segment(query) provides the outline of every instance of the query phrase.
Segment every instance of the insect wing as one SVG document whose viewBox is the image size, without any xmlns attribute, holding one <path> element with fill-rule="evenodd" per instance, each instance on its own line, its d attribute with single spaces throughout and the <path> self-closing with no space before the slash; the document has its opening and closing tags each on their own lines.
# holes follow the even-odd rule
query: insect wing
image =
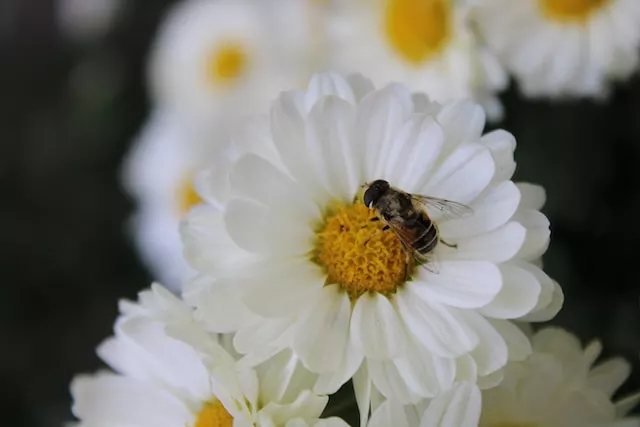
<svg viewBox="0 0 640 427">
<path fill-rule="evenodd" d="M 401 243 L 406 254 L 414 261 L 416 265 L 429 271 L 437 274 L 438 272 L 437 263 L 433 262 L 435 260 L 435 256 L 432 252 L 427 255 L 419 252 L 414 249 L 414 244 L 421 236 L 416 235 L 416 233 L 398 223 L 388 222 L 388 225 L 398 238 Z"/>
<path fill-rule="evenodd" d="M 411 194 L 411 199 L 414 204 L 428 212 L 436 212 L 447 218 L 466 218 L 474 214 L 472 208 L 460 203 L 448 200 L 428 196 Z"/>
</svg>

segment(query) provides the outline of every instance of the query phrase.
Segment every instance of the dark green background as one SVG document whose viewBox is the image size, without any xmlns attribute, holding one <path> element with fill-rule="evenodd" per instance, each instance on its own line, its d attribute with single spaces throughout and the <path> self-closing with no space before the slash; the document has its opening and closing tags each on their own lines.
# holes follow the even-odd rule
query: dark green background
<svg viewBox="0 0 640 427">
<path fill-rule="evenodd" d="M 118 297 L 132 298 L 151 281 L 124 232 L 123 222 L 135 206 L 122 192 L 116 175 L 133 137 L 150 112 L 144 82 L 146 52 L 167 1 L 130 1 L 117 26 L 103 39 L 77 44 L 62 37 L 55 26 L 52 0 L 0 0 L 0 278 L 0 415 L 2 426 L 57 426 L 70 418 L 68 384 L 74 373 L 92 371 L 101 366 L 93 348 L 111 332 Z M 566 295 L 565 307 L 554 323 L 566 326 L 584 339 L 602 338 L 607 354 L 622 354 L 632 361 L 636 370 L 624 391 L 640 389 L 640 307 L 640 79 L 636 78 L 617 89 L 608 103 L 577 101 L 558 103 L 524 101 L 513 89 L 503 95 L 507 117 L 500 126 L 514 133 L 518 141 L 518 179 L 544 184 L 549 195 L 545 211 L 552 220 L 553 243 L 545 259 L 548 272 L 562 284 Z"/>
</svg>

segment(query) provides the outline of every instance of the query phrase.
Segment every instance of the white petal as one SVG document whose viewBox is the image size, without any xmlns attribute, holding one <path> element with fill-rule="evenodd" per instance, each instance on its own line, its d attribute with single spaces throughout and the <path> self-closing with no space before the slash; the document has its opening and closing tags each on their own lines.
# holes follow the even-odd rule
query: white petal
<svg viewBox="0 0 640 427">
<path fill-rule="evenodd" d="M 579 339 L 574 335 L 559 327 L 546 327 L 535 334 L 532 339 L 532 343 L 534 351 L 540 353 L 548 353 L 553 354 L 562 364 L 571 364 L 578 360 L 582 360 L 582 346 Z"/>
<path fill-rule="evenodd" d="M 192 395 L 205 400 L 209 395 L 209 388 L 208 373 L 197 350 L 181 341 L 166 336 L 164 323 L 151 321 L 143 318 L 134 318 L 123 322 L 120 326 L 121 331 L 146 353 L 149 368 L 156 372 L 156 378 L 160 378 L 174 387 L 186 390 Z M 225 363 L 233 363 L 230 356 Z"/>
<path fill-rule="evenodd" d="M 271 110 L 271 126 L 274 143 L 284 164 L 296 182 L 300 183 L 301 187 L 309 190 L 316 202 L 328 200 L 328 194 L 313 172 L 313 167 L 307 149 L 305 136 L 306 128 L 301 105 L 304 101 L 304 93 L 297 91 L 283 93 L 275 102 Z"/>
<path fill-rule="evenodd" d="M 531 312 L 536 306 L 538 302 L 541 290 L 541 286 L 535 276 L 530 272 L 512 264 L 504 264 L 500 266 L 500 270 L 502 277 L 503 286 L 493 300 L 481 309 L 481 312 L 488 317 L 503 319 L 513 319 L 521 317 Z"/>
<path fill-rule="evenodd" d="M 462 144 L 455 150 L 451 154 L 435 172 L 420 192 L 429 196 L 442 198 L 465 204 L 471 203 L 487 186 L 493 177 L 495 166 L 490 151 L 485 147 L 477 143 L 468 142 Z"/>
<path fill-rule="evenodd" d="M 269 347 L 273 347 L 272 355 L 276 353 L 282 348 L 286 347 L 286 341 L 285 336 L 290 332 L 287 330 L 291 328 L 291 319 L 257 319 L 254 323 L 238 331 L 235 335 L 233 341 L 234 346 L 239 353 L 245 354 L 254 352 L 258 349 Z"/>
<path fill-rule="evenodd" d="M 192 267 L 200 271 L 216 276 L 224 275 L 243 263 L 251 255 L 239 247 L 228 234 L 225 226 L 223 214 L 205 206 L 191 210 L 180 226 L 180 231 L 184 249 L 184 255 Z"/>
<path fill-rule="evenodd" d="M 463 381 L 476 382 L 478 377 L 477 366 L 475 362 L 471 356 L 467 354 L 457 358 L 456 360 L 455 373 L 455 381 Z"/>
<path fill-rule="evenodd" d="M 314 392 L 320 394 L 333 394 L 337 392 L 339 388 L 352 378 L 356 372 L 363 364 L 363 360 L 364 356 L 361 350 L 355 347 L 349 338 L 349 343 L 345 346 L 339 365 L 339 369 L 334 372 L 320 375 L 313 388 Z"/>
<path fill-rule="evenodd" d="M 419 297 L 414 288 L 420 285 L 411 282 L 407 282 L 404 291 L 399 291 L 396 295 L 396 301 L 400 315 L 415 339 L 420 341 L 423 346 L 437 355 L 443 357 L 455 357 L 467 353 L 477 345 L 478 339 L 474 332 L 449 309 L 439 304 L 426 301 Z"/>
<path fill-rule="evenodd" d="M 321 99 L 310 111 L 307 122 L 307 137 L 308 149 L 311 160 L 316 166 L 315 172 L 333 197 L 343 201 L 351 201 L 360 184 L 360 162 L 354 141 L 355 106 L 335 96 L 329 96 Z"/>
<path fill-rule="evenodd" d="M 393 360 L 399 374 L 410 389 L 422 397 L 432 397 L 438 395 L 441 391 L 449 388 L 453 383 L 456 369 L 454 360 L 450 358 L 444 358 L 436 356 L 426 349 L 419 345 L 415 345 L 408 349 L 406 356 Z"/>
<path fill-rule="evenodd" d="M 483 110 L 479 105 L 467 100 L 463 100 L 445 104 L 436 118 L 445 130 L 446 138 L 446 150 L 450 151 L 456 148 L 460 144 L 464 142 L 475 141 L 479 140 L 485 124 L 485 114 Z"/>
<path fill-rule="evenodd" d="M 233 279 L 226 279 L 214 280 L 207 276 L 199 276 L 184 284 L 183 297 L 186 302 L 196 308 L 195 315 L 196 319 L 205 323 L 211 332 L 222 333 L 228 333 L 235 332 L 253 318 L 253 314 L 242 301 L 237 282 Z"/>
<path fill-rule="evenodd" d="M 506 261 L 515 256 L 521 249 L 528 231 L 520 224 L 516 222 L 510 222 L 488 233 L 475 236 L 467 240 L 454 241 L 459 246 L 454 249 L 442 245 L 440 253 L 440 258 L 464 260 L 485 260 L 498 263 Z M 448 240 L 446 235 L 443 235 L 443 239 Z"/>
<path fill-rule="evenodd" d="M 287 421 L 295 417 L 299 417 L 303 419 L 309 419 L 318 418 L 324 409 L 328 401 L 328 396 L 318 396 L 307 390 L 301 392 L 295 401 L 289 404 L 280 404 L 276 402 L 270 402 L 260 411 L 270 417 L 275 426 L 285 425 Z"/>
<path fill-rule="evenodd" d="M 253 279 L 247 284 L 250 289 L 246 293 L 242 299 L 249 309 L 258 315 L 270 318 L 279 318 L 292 316 L 300 312 L 302 307 L 311 306 L 322 291 L 326 278 L 318 268 L 306 260 L 298 260 L 285 263 L 276 271 L 265 273 Z"/>
<path fill-rule="evenodd" d="M 359 101 L 367 94 L 375 90 L 375 88 L 371 80 L 358 73 L 354 73 L 347 76 L 347 80 L 354 94 L 357 101 Z"/>
<path fill-rule="evenodd" d="M 640 402 L 640 391 L 639 393 L 635 393 L 622 399 L 615 402 L 615 408 L 617 416 L 621 417 L 625 416 L 635 408 Z M 619 426 L 616 422 L 612 427 L 640 427 L 640 418 L 635 417 L 632 419 L 629 418 L 629 424 L 621 423 Z"/>
<path fill-rule="evenodd" d="M 353 376 L 352 381 L 360 418 L 360 427 L 364 427 L 368 425 L 369 412 L 371 404 L 371 393 L 372 385 L 366 365 L 366 363 L 363 363 Z M 372 427 L 372 423 L 369 427 Z"/>
<path fill-rule="evenodd" d="M 419 297 L 426 301 L 430 300 L 454 307 L 471 308 L 483 307 L 492 301 L 499 292 L 502 286 L 502 276 L 498 267 L 493 263 L 481 261 L 462 261 L 448 260 L 439 262 L 437 274 L 420 267 L 419 276 L 419 281 L 415 282 L 413 289 Z"/>
<path fill-rule="evenodd" d="M 514 136 L 508 132 L 500 129 L 485 134 L 481 139 L 480 143 L 489 148 L 494 159 L 496 169 L 493 180 L 497 182 L 511 179 L 516 167 L 513 154 L 516 147 L 516 142 Z"/>
<path fill-rule="evenodd" d="M 74 400 L 72 411 L 74 415 L 88 424 L 99 423 L 106 425 L 132 425 L 166 427 L 172 427 L 186 425 L 193 421 L 191 413 L 184 403 L 180 401 L 165 390 L 129 378 L 108 374 L 100 374 L 93 377 L 81 376 L 74 379 L 71 385 L 71 390 Z"/>
<path fill-rule="evenodd" d="M 546 216 L 540 212 L 532 210 L 524 210 L 516 213 L 513 218 L 525 227 L 527 231 L 525 240 L 518 254 L 518 257 L 525 260 L 533 260 L 542 256 L 548 247 L 550 239 L 550 223 Z"/>
<path fill-rule="evenodd" d="M 302 222 L 308 222 L 320 219 L 321 214 L 317 206 L 308 198 L 306 193 L 294 182 L 272 164 L 263 158 L 252 154 L 248 154 L 238 160 L 231 172 L 229 179 L 233 189 L 237 194 L 253 199 L 270 208 L 279 210 L 282 215 L 288 215 Z"/>
<path fill-rule="evenodd" d="M 477 365 L 479 376 L 484 376 L 496 371 L 501 368 L 507 363 L 508 357 L 508 349 L 504 339 L 486 319 L 477 313 L 469 310 L 462 313 L 462 314 L 469 324 L 475 331 L 479 338 L 479 344 L 470 353 Z"/>
<path fill-rule="evenodd" d="M 438 223 L 439 228 L 442 235 L 454 240 L 463 237 L 468 237 L 488 232 L 501 226 L 507 222 L 517 210 L 520 199 L 519 191 L 513 182 L 505 181 L 495 187 L 483 197 L 470 205 L 473 210 L 473 215 L 467 218 L 461 218 L 451 219 Z"/>
<path fill-rule="evenodd" d="M 378 293 L 367 293 L 359 297 L 353 309 L 350 334 L 355 345 L 363 350 L 365 357 L 377 359 L 389 359 L 398 357 L 405 353 L 405 335 L 393 306 L 386 297 Z"/>
<path fill-rule="evenodd" d="M 431 401 L 421 421 L 420 427 L 448 427 L 477 426 L 479 421 L 481 410 L 481 394 L 479 388 L 473 383 L 467 382 L 458 383 L 449 391 L 444 393 Z"/>
<path fill-rule="evenodd" d="M 328 373 L 336 371 L 340 368 L 343 352 L 347 344 L 349 325 L 351 312 L 349 299 L 346 293 L 342 292 L 337 285 L 324 286 L 315 304 L 309 311 L 307 317 L 298 322 L 294 340 L 293 347 L 306 367 L 313 372 L 320 373 Z"/>
<path fill-rule="evenodd" d="M 436 121 L 430 116 L 414 116 L 404 124 L 393 144 L 393 148 L 387 160 L 386 170 L 383 176 L 395 186 L 409 192 L 417 192 L 423 187 L 432 173 L 433 166 L 439 155 L 444 141 L 444 135 L 442 129 Z"/>
<path fill-rule="evenodd" d="M 530 322 L 538 322 L 547 321 L 555 317 L 562 307 L 564 302 L 564 295 L 561 287 L 557 282 L 549 280 L 552 288 L 551 300 L 547 305 L 540 309 L 536 308 L 533 312 L 518 320 Z M 539 281 L 544 291 L 545 282 Z M 542 297 L 542 291 L 541 293 L 541 299 Z"/>
<path fill-rule="evenodd" d="M 313 423 L 313 427 L 349 427 L 349 425 L 345 421 L 340 418 L 336 417 L 332 417 L 328 418 L 320 419 L 314 424 Z"/>
<path fill-rule="evenodd" d="M 286 402 L 293 401 L 297 396 L 301 390 L 308 390 L 312 388 L 317 376 L 311 373 L 303 367 L 298 358 L 291 349 L 286 349 L 256 368 L 260 379 L 259 388 L 261 402 L 275 401 Z"/>
<path fill-rule="evenodd" d="M 330 73 L 322 73 L 313 75 L 309 83 L 305 99 L 306 110 L 310 111 L 317 103 L 322 98 L 330 95 L 338 97 L 352 104 L 356 103 L 355 95 L 348 81 L 343 77 L 336 73 L 328 72 Z"/>
<path fill-rule="evenodd" d="M 546 191 L 542 186 L 534 184 L 521 182 L 516 184 L 522 196 L 520 204 L 520 208 L 524 210 L 541 210 L 546 202 Z"/>
<path fill-rule="evenodd" d="M 410 390 L 403 378 L 399 373 L 395 365 L 390 360 L 382 361 L 367 359 L 367 365 L 372 380 L 376 388 L 388 399 L 392 399 L 404 404 L 415 403 L 420 400 L 420 397 Z"/>
<path fill-rule="evenodd" d="M 224 217 L 225 223 L 229 234 L 236 244 L 247 251 L 255 253 L 296 255 L 307 254 L 312 247 L 313 231 L 309 224 L 293 222 L 282 216 L 276 211 L 272 211 L 263 205 L 248 199 L 235 198 L 229 202 Z"/>
<path fill-rule="evenodd" d="M 400 404 L 391 400 L 387 400 L 373 413 L 368 427 L 387 427 L 391 426 L 398 427 L 411 427 L 406 416 L 403 405 Z"/>
<path fill-rule="evenodd" d="M 531 344 L 527 336 L 523 333 L 521 329 L 509 321 L 504 320 L 488 319 L 490 323 L 504 339 L 507 345 L 509 356 L 509 361 L 523 361 L 531 354 L 532 350 Z"/>
<path fill-rule="evenodd" d="M 390 85 L 382 89 L 369 93 L 363 98 L 358 107 L 356 122 L 356 140 L 359 147 L 358 152 L 364 153 L 364 174 L 363 181 L 377 180 L 382 175 L 389 153 L 393 147 L 392 143 L 399 130 L 411 113 L 412 107 L 411 95 L 406 87 L 398 85 Z"/>
<path fill-rule="evenodd" d="M 589 372 L 588 377 L 588 383 L 590 387 L 600 391 L 609 397 L 611 397 L 615 392 L 628 378 L 631 372 L 631 367 L 628 361 L 621 358 L 613 358 L 598 365 Z"/>
</svg>

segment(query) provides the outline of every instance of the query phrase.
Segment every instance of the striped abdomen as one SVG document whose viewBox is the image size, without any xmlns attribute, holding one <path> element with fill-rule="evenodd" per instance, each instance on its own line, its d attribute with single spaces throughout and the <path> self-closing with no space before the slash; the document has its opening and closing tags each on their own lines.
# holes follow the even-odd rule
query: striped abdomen
<svg viewBox="0 0 640 427">
<path fill-rule="evenodd" d="M 434 222 L 429 219 L 426 215 L 421 215 L 415 222 L 416 232 L 417 238 L 412 245 L 414 250 L 420 254 L 425 255 L 431 252 L 435 248 L 439 241 L 438 230 Z M 420 231 L 416 230 L 420 227 Z"/>
</svg>

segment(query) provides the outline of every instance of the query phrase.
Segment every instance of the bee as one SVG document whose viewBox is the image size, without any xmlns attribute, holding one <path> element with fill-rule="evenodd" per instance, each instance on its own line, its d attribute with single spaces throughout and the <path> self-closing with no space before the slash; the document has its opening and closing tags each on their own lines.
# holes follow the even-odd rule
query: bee
<svg viewBox="0 0 640 427">
<path fill-rule="evenodd" d="M 417 263 L 435 272 L 427 262 L 436 246 L 440 243 L 452 248 L 457 248 L 457 245 L 446 242 L 440 237 L 437 225 L 429 216 L 427 209 L 433 209 L 446 217 L 457 217 L 461 218 L 470 216 L 474 212 L 468 206 L 448 200 L 427 196 L 408 193 L 393 187 L 386 181 L 380 179 L 364 185 L 363 203 L 377 213 L 370 221 L 378 221 L 382 220 L 385 224 L 381 231 L 392 230 L 401 243 L 407 256 L 407 264 L 413 259 Z"/>
</svg>

